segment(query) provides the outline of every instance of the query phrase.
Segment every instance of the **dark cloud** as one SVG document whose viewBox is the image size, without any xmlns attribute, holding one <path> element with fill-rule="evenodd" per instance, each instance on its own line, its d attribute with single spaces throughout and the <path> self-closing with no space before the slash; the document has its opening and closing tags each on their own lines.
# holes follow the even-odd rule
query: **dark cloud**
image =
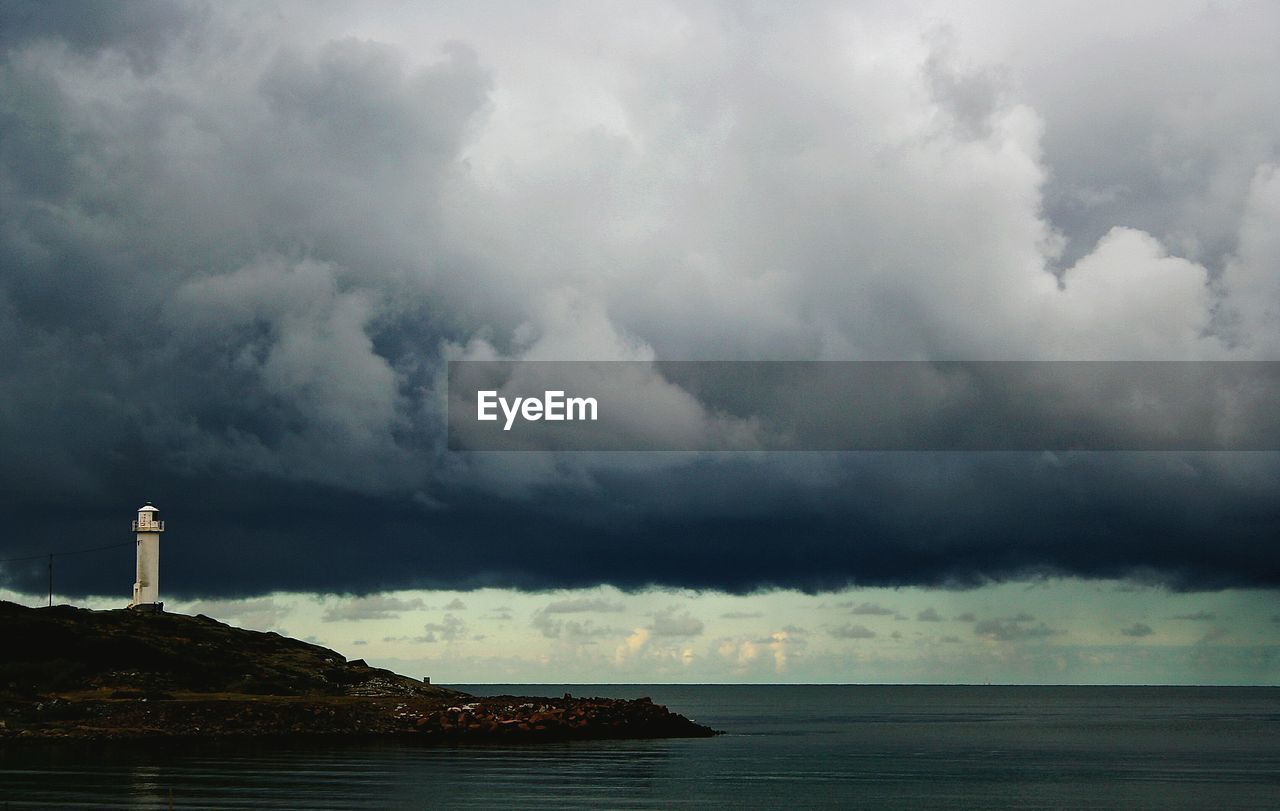
<svg viewBox="0 0 1280 811">
<path fill-rule="evenodd" d="M 1214 14 L 1188 6 L 1182 14 L 1162 15 L 1162 34 L 1151 38 L 1149 23 L 1132 20 L 1103 37 L 1086 27 L 1066 37 L 1054 57 L 1041 50 L 1022 76 L 1046 122 L 1044 148 L 1055 173 L 1045 188 L 1046 213 L 1068 239 L 1064 261 L 1072 262 L 1121 219 L 1168 241 L 1193 257 L 1218 267 L 1236 244 L 1236 225 L 1258 163 L 1275 160 L 1280 110 L 1252 102 L 1254 79 L 1236 67 L 1227 68 L 1228 77 L 1205 69 L 1206 59 L 1223 66 L 1233 63 L 1230 52 L 1262 54 L 1258 47 L 1263 38 L 1254 14 Z M 1093 133 L 1108 131 L 1107 148 L 1099 149 Z M 1044 32 L 1044 20 L 1021 33 L 1033 37 Z M 1233 89 L 1224 95 L 1214 91 L 1225 84 Z M 1263 57 L 1274 66 L 1275 52 Z"/>
<path fill-rule="evenodd" d="M 662 490 L 684 493 L 659 511 L 651 479 L 643 472 L 602 476 L 595 496 L 571 488 L 544 488 L 538 504 L 486 494 L 442 493 L 447 509 L 424 509 L 406 495 L 363 495 L 320 484 L 290 483 L 225 467 L 197 476 L 160 465 L 129 465 L 130 453 L 122 446 L 120 459 L 104 467 L 115 475 L 97 493 L 77 493 L 76 499 L 29 496 L 11 501 L 4 518 L 17 525 L 34 513 L 48 517 L 6 545 L 11 554 L 83 548 L 115 539 L 127 542 L 130 511 L 146 497 L 161 505 L 169 522 L 165 542 L 166 591 L 176 595 L 249 595 L 283 589 L 371 593 L 401 587 L 579 587 L 608 582 L 630 590 L 656 584 L 745 592 L 776 586 L 815 591 L 862 585 L 970 585 L 1033 573 L 1059 572 L 1096 577 L 1142 576 L 1181 588 L 1216 588 L 1234 585 L 1275 586 L 1278 579 L 1273 546 L 1259 540 L 1278 517 L 1274 499 L 1230 496 L 1237 486 L 1212 458 L 1170 472 L 1164 459 L 1086 457 L 1064 466 L 1041 465 L 1033 459 L 859 457 L 833 460 L 820 501 L 775 473 L 786 468 L 748 459 L 717 462 L 713 481 L 703 466 L 664 472 Z M 132 577 L 131 549 L 58 559 L 55 572 L 59 593 L 127 593 Z M 10 584 L 33 591 L 43 588 L 45 566 L 38 560 L 5 565 Z M 712 509 L 723 493 L 725 506 L 749 504 L 737 514 Z M 734 555 L 724 556 L 715 538 L 732 538 Z M 153 458 L 148 442 L 138 436 L 141 457 Z M 350 540 L 359 537 L 376 538 L 376 548 Z M 614 511 L 627 504 L 630 521 Z M 924 480 L 936 485 L 922 494 Z"/>
<path fill-rule="evenodd" d="M 1200 610 L 1196 612 L 1172 616 L 1172 619 L 1185 621 L 1202 622 L 1207 622 L 1216 620 L 1216 613 L 1204 610 Z"/>
<path fill-rule="evenodd" d="M 917 621 L 930 622 L 939 622 L 943 621 L 943 617 L 934 608 L 930 607 L 918 612 L 916 617 Z"/>
<path fill-rule="evenodd" d="M 435 642 L 439 639 L 445 642 L 455 642 L 468 634 L 468 627 L 465 621 L 451 614 L 446 614 L 439 623 L 428 623 L 423 626 L 426 633 L 424 636 L 415 638 L 415 641 L 428 642 Z"/>
<path fill-rule="evenodd" d="M 955 126 L 972 135 L 989 132 L 992 115 L 1000 110 L 999 99 L 1006 91 L 1008 77 L 1002 77 L 995 71 L 979 68 L 965 69 L 958 65 L 954 48 L 954 32 L 945 29 L 935 33 L 933 47 L 924 65 L 924 71 L 934 99 L 951 113 L 951 119 Z"/>
<path fill-rule="evenodd" d="M 548 636 L 544 629 L 544 636 L 551 638 L 564 638 L 576 644 L 594 644 L 598 640 L 604 638 L 625 636 L 626 631 L 612 626 L 598 625 L 590 620 L 584 621 L 568 620 L 554 623 L 554 632 Z"/>
<path fill-rule="evenodd" d="M 887 608 L 876 603 L 863 602 L 857 605 L 852 605 L 852 603 L 845 603 L 840 605 L 852 606 L 850 612 L 855 615 L 886 616 L 892 615 L 895 613 L 893 609 Z"/>
<path fill-rule="evenodd" d="M 973 612 L 964 612 L 954 617 L 954 621 L 963 622 L 976 622 L 977 618 Z"/>
<path fill-rule="evenodd" d="M 734 611 L 732 612 L 727 612 L 720 615 L 722 619 L 751 619 L 763 617 L 763 612 L 754 612 Z"/>
<path fill-rule="evenodd" d="M 585 640 L 614 634 L 616 630 L 609 627 L 594 625 L 592 620 L 581 621 L 560 619 L 557 615 L 588 613 L 615 613 L 623 610 L 623 605 L 603 598 L 583 598 L 554 601 L 535 612 L 530 624 L 546 638 L 553 639 L 564 637 L 575 640 Z"/>
<path fill-rule="evenodd" d="M 41 41 L 59 43 L 86 54 L 99 54 L 105 51 L 116 51 L 124 55 L 137 70 L 154 70 L 158 58 L 183 34 L 198 24 L 203 16 L 197 5 L 179 0 L 132 0 L 122 3 L 49 3 L 38 0 L 5 0 L 0 6 L 0 51 Z"/>
<path fill-rule="evenodd" d="M 564 623 L 564 632 L 567 638 L 578 640 L 586 640 L 620 635 L 626 633 L 618 628 L 608 626 L 600 626 L 589 620 L 583 621 L 569 620 Z"/>
<path fill-rule="evenodd" d="M 426 606 L 420 598 L 404 599 L 380 595 L 373 595 L 368 597 L 347 600 L 328 607 L 322 617 L 324 622 L 393 619 L 400 617 L 401 612 L 422 609 Z"/>
<path fill-rule="evenodd" d="M 532 627 L 539 631 L 544 638 L 551 639 L 559 638 L 562 632 L 564 624 L 563 621 L 555 619 L 543 610 L 535 613 L 531 621 Z"/>
<path fill-rule="evenodd" d="M 704 623 L 686 611 L 679 611 L 673 607 L 655 613 L 650 629 L 655 637 L 685 637 L 701 635 L 704 629 Z"/>
<path fill-rule="evenodd" d="M 265 629 L 279 628 L 283 620 L 290 615 L 291 609 L 286 605 L 279 604 L 271 597 L 246 600 L 202 600 L 184 607 L 185 614 L 203 614 L 236 622 L 250 628 Z"/>
<path fill-rule="evenodd" d="M 1065 633 L 1061 630 L 1051 629 L 1044 623 L 1032 624 L 1035 618 L 1025 613 L 1009 618 L 982 620 L 974 625 L 974 635 L 998 641 L 1018 641 L 1044 638 Z"/>
<path fill-rule="evenodd" d="M 580 613 L 589 612 L 621 612 L 625 607 L 620 603 L 601 598 L 576 598 L 567 600 L 555 601 L 545 606 L 542 610 L 550 614 Z"/>
<path fill-rule="evenodd" d="M 1098 117 L 1075 113 L 1085 81 L 1046 89 L 1048 152 L 1066 168 L 1039 165 L 1035 121 L 999 70 L 968 66 L 956 45 L 860 84 L 834 86 L 832 72 L 788 64 L 722 65 L 711 49 L 638 64 L 616 109 L 634 133 L 592 123 L 558 140 L 514 126 L 493 130 L 495 88 L 521 77 L 491 66 L 522 57 L 497 46 L 421 43 L 414 49 L 314 32 L 242 9 L 255 34 L 244 36 L 220 5 L 0 3 L 0 323 L 0 518 L 16 529 L 0 541 L 0 558 L 124 543 L 124 548 L 56 560 L 58 593 L 127 595 L 134 575 L 127 522 L 146 498 L 166 511 L 165 594 L 217 598 L 295 590 L 364 595 L 402 587 L 554 589 L 610 583 L 625 589 L 667 586 L 746 593 L 775 586 L 814 591 L 852 586 L 973 585 L 1034 574 L 1135 578 L 1179 589 L 1280 586 L 1277 454 L 772 454 L 767 456 L 454 454 L 444 451 L 442 362 L 455 355 L 720 358 L 1097 356 L 1200 356 L 1204 278 L 1141 233 L 1123 232 L 1094 252 L 1097 236 L 1130 216 L 1172 236 L 1200 208 L 1155 182 L 1167 166 L 1126 157 L 1164 155 L 1137 114 L 1115 149 L 1088 149 Z M 1049 213 L 1093 261 L 1077 273 L 1109 280 L 1099 289 L 1018 275 L 1045 262 L 1055 235 L 1039 218 L 1043 178 L 1050 177 Z M 1169 165 L 1190 167 L 1179 187 L 1237 189 L 1255 170 L 1185 133 Z M 1234 80 L 1226 117 L 1211 127 L 1228 151 L 1240 132 L 1267 133 L 1274 110 Z M 893 106 L 883 119 L 939 123 L 905 142 L 856 113 L 872 100 Z M 0 584 L 33 593 L 45 588 L 43 561 L 0 563 Z M 1247 201 L 1231 191 L 1201 242 L 1227 243 Z M 1273 266 L 1266 254 L 1241 252 L 1237 264 L 1263 283 Z M 1072 189 L 1101 200 L 1112 175 L 1125 189 L 1072 215 Z M 653 632 L 702 629 L 696 617 L 655 616 Z M 1148 265 L 1175 280 L 1155 289 L 1122 274 Z M 462 639 L 456 618 L 424 628 L 424 639 Z M 1036 632 L 1028 621 L 992 620 L 991 634 Z M 1260 173 L 1255 220 L 1267 223 L 1268 176 Z M 1167 309 L 1106 310 L 1115 301 Z M 1106 92 L 1138 97 L 1133 83 Z"/>
<path fill-rule="evenodd" d="M 845 624 L 840 626 L 834 627 L 829 629 L 830 635 L 837 639 L 847 639 L 851 640 L 876 638 L 876 632 L 860 624 Z"/>
<path fill-rule="evenodd" d="M 610 626 L 598 626 L 593 620 L 557 619 L 551 618 L 546 609 L 536 611 L 530 624 L 549 640 L 558 640 L 562 638 L 575 642 L 587 642 L 602 637 L 617 636 L 626 633 Z"/>
<path fill-rule="evenodd" d="M 1139 638 L 1153 635 L 1156 632 L 1147 624 L 1138 622 L 1126 628 L 1121 629 L 1120 633 L 1126 636 Z"/>
</svg>

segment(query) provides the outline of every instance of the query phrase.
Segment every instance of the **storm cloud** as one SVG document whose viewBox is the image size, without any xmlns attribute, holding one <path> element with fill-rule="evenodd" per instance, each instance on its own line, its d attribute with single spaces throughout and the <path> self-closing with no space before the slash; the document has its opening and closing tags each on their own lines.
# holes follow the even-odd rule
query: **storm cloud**
<svg viewBox="0 0 1280 811">
<path fill-rule="evenodd" d="M 780 586 L 815 591 L 861 585 L 968 585 L 1045 573 L 1132 578 L 1188 589 L 1279 585 L 1280 457 L 1258 453 L 1078 453 L 464 454 L 445 449 L 447 360 L 844 360 L 895 359 L 1272 360 L 1280 349 L 1279 118 L 1271 97 L 1280 59 L 1267 35 L 1280 21 L 1272 5 L 1129 4 L 1104 27 L 1049 3 L 1032 19 L 1016 5 L 933 10 L 812 3 L 792 14 L 710 2 L 609 10 L 590 4 L 533 4 L 451 13 L 389 5 L 127 4 L 75 15 L 29 3 L 0 3 L 0 483 L 8 525 L 0 558 L 128 542 L 129 511 L 150 498 L 166 513 L 165 591 L 211 598 L 291 590 L 366 594 L 397 588 L 668 586 L 743 592 Z M 58 591 L 69 594 L 128 592 L 128 551 L 61 558 Z M 670 380 L 650 379 L 644 408 L 692 432 L 737 430 Z M 997 640 L 1053 633 L 1046 626 L 992 619 L 974 634 Z M 45 576 L 40 560 L 0 567 L 6 586 L 36 591 Z M 654 636 L 701 633 L 696 617 L 655 615 Z M 453 615 L 423 629 L 431 639 L 461 639 L 467 625 Z"/>
</svg>

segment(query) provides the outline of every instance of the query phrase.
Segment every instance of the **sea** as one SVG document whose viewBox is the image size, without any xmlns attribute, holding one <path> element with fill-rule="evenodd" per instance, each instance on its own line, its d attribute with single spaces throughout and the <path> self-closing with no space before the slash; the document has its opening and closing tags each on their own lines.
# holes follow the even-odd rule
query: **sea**
<svg viewBox="0 0 1280 811">
<path fill-rule="evenodd" d="M 0 748 L 0 809 L 123 809 L 732 808 L 978 808 L 1183 809 L 1280 808 L 1280 687 L 587 685 L 510 685 L 453 685 L 476 695 L 648 697 L 726 734 L 710 739 L 587 742 L 522 745 L 427 746 L 410 742 L 212 741 L 182 743 L 7 744 Z"/>
</svg>

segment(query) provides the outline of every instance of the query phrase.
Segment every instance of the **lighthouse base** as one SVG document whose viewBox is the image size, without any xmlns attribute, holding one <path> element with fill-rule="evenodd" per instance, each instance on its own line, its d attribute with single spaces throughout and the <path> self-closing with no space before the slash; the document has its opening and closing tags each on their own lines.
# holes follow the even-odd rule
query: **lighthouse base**
<svg viewBox="0 0 1280 811">
<path fill-rule="evenodd" d="M 164 602 L 156 602 L 154 603 L 133 603 L 128 606 L 128 609 L 142 613 L 162 613 Z"/>
</svg>

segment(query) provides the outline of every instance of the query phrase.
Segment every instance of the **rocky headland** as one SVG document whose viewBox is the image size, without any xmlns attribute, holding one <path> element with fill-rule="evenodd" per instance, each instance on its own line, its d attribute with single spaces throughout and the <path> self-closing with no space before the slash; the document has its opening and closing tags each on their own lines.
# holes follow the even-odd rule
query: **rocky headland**
<svg viewBox="0 0 1280 811">
<path fill-rule="evenodd" d="M 333 650 L 275 634 L 238 629 L 203 615 L 147 614 L 127 610 L 95 611 L 67 606 L 33 609 L 0 600 L 0 740 L 89 739 L 297 735 L 350 736 L 404 736 L 423 741 L 474 742 L 576 740 L 616 738 L 707 737 L 717 733 L 649 701 L 600 698 L 477 697 L 347 659 Z"/>
</svg>

